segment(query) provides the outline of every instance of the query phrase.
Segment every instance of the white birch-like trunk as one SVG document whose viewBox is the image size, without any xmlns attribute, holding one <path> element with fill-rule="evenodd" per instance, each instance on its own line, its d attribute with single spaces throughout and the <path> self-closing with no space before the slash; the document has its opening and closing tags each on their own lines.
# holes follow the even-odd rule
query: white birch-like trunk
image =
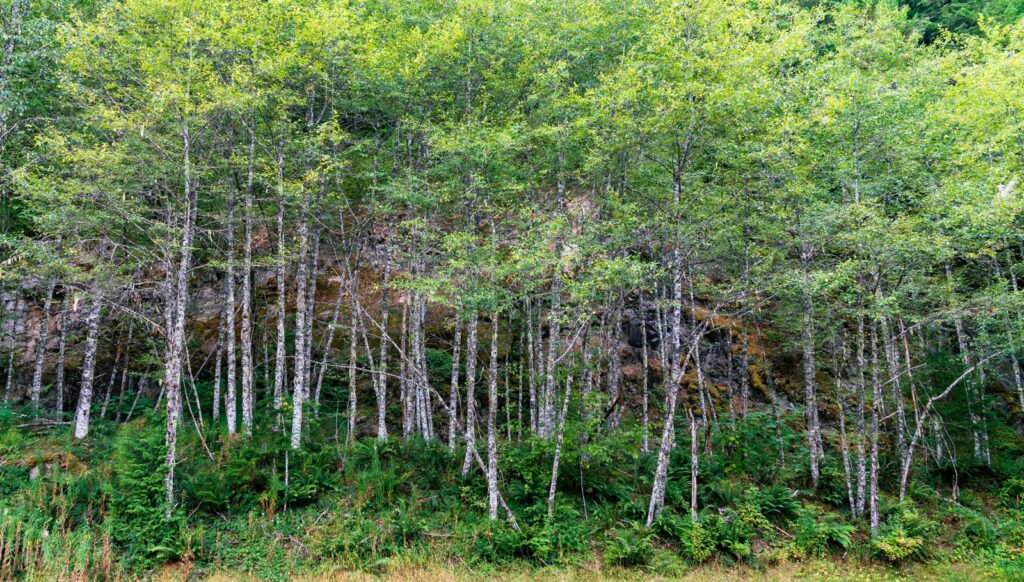
<svg viewBox="0 0 1024 582">
<path fill-rule="evenodd" d="M 82 366 L 81 381 L 78 401 L 74 423 L 75 427 L 74 436 L 77 440 L 84 438 L 88 435 L 93 392 L 93 385 L 97 347 L 98 343 L 100 318 L 103 299 L 103 292 L 97 288 L 93 293 L 92 303 L 85 317 L 85 323 L 87 330 L 87 334 Z"/>
<path fill-rule="evenodd" d="M 457 413 L 459 382 L 459 375 L 461 364 L 460 356 L 461 344 L 461 332 L 462 328 L 461 315 L 461 309 L 457 309 L 454 320 L 454 331 L 452 361 L 451 378 L 451 385 L 449 397 L 448 414 L 449 419 L 448 432 L 448 448 L 450 452 L 454 452 L 457 439 Z"/>
<path fill-rule="evenodd" d="M 496 420 L 498 395 L 497 382 L 497 362 L 498 326 L 499 316 L 495 312 L 492 316 L 492 331 L 488 377 L 488 400 L 487 433 L 488 455 L 487 478 L 489 518 L 492 522 L 497 519 L 498 504 L 497 465 L 498 457 Z"/>
<path fill-rule="evenodd" d="M 305 396 L 306 346 L 307 288 L 309 227 L 308 223 L 309 201 L 309 192 L 303 192 L 298 234 L 299 256 L 297 263 L 296 284 L 295 349 L 293 376 L 291 442 L 291 448 L 298 450 L 301 445 Z"/>
<path fill-rule="evenodd" d="M 276 287 L 277 295 L 275 371 L 273 393 L 273 406 L 275 418 L 275 428 L 279 430 L 281 423 L 281 412 L 285 380 L 287 376 L 286 317 L 287 306 L 285 228 L 284 224 L 285 212 L 283 165 L 283 151 L 279 150 L 276 163 L 278 200 L 277 215 L 277 248 Z"/>
<path fill-rule="evenodd" d="M 560 460 L 564 441 L 564 437 L 573 381 L 573 376 L 570 366 L 570 371 L 567 377 L 565 391 L 558 422 L 551 478 L 549 486 L 547 509 L 547 517 L 549 520 L 553 518 L 559 471 Z"/>
<path fill-rule="evenodd" d="M 478 313 L 474 307 L 470 312 L 470 318 L 467 324 L 466 378 L 465 432 L 464 437 L 466 452 L 461 472 L 464 477 L 468 474 L 472 464 L 472 452 L 475 448 L 475 433 L 476 415 L 475 398 L 477 343 Z"/>
<path fill-rule="evenodd" d="M 234 232 L 235 196 L 233 188 L 228 201 L 226 256 L 225 297 L 225 307 L 224 311 L 226 336 L 225 351 L 226 377 L 225 402 L 225 412 L 228 434 L 233 436 L 237 431 L 236 356 L 235 295 L 234 266 Z"/>
<path fill-rule="evenodd" d="M 30 397 L 35 413 L 38 413 L 38 406 L 41 395 L 42 380 L 45 361 L 48 332 L 52 300 L 55 286 L 55 281 L 52 277 L 48 283 L 44 302 L 42 315 L 38 334 L 32 383 L 30 387 Z"/>
<path fill-rule="evenodd" d="M 242 272 L 241 295 L 241 374 L 242 424 L 244 433 L 248 436 L 252 435 L 254 419 L 254 396 L 253 389 L 254 381 L 252 305 L 252 254 L 253 238 L 252 229 L 253 195 L 255 160 L 255 132 L 250 125 L 249 156 L 247 171 L 247 179 L 244 203 L 244 250 Z"/>
<path fill-rule="evenodd" d="M 376 386 L 377 422 L 377 435 L 379 440 L 386 440 L 388 436 L 386 420 L 387 400 L 387 388 L 388 382 L 387 367 L 390 338 L 388 331 L 388 322 L 391 268 L 391 254 L 389 249 L 386 253 L 383 279 L 381 289 L 380 320 L 380 336 L 378 370 L 378 378 Z"/>
<path fill-rule="evenodd" d="M 68 298 L 67 294 L 61 303 L 60 322 L 58 329 L 58 357 L 56 367 L 54 387 L 56 394 L 56 401 L 55 406 L 58 417 L 63 417 L 64 412 L 65 390 L 65 371 L 66 349 L 66 342 L 68 330 Z"/>
</svg>

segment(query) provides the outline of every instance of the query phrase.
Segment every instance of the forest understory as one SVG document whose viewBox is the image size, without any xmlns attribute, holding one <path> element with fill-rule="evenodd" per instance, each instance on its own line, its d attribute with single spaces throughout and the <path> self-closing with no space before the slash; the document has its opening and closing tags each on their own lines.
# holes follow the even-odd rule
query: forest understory
<svg viewBox="0 0 1024 582">
<path fill-rule="evenodd" d="M 1024 1 L 1009 0 L 0 0 L 0 580 L 642 580 L 1024 580 Z"/>
</svg>

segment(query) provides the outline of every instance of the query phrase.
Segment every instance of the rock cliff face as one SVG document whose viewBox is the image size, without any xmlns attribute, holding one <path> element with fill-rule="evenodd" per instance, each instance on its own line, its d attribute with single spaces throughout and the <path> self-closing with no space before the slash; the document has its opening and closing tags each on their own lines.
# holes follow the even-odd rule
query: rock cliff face
<svg viewBox="0 0 1024 582">
<path fill-rule="evenodd" d="M 744 358 L 743 322 L 716 316 L 711 329 L 702 338 L 699 351 L 708 414 L 725 414 L 740 408 L 745 386 L 751 407 L 771 403 L 793 409 L 799 398 L 799 388 L 786 372 L 788 365 L 772 379 L 766 370 L 778 370 L 758 333 L 748 324 L 745 343 L 749 356 Z M 662 399 L 665 365 L 662 361 L 659 327 L 658 304 L 650 297 L 635 293 L 627 297 L 619 313 L 621 330 L 618 346 L 622 390 L 619 404 L 629 410 L 639 410 L 643 375 L 643 344 L 648 347 L 648 381 L 651 398 Z M 43 281 L 26 281 L 18 291 L 3 296 L 2 376 L 10 362 L 14 375 L 9 399 L 26 398 L 38 346 L 39 327 L 44 323 L 42 304 Z M 193 372 L 198 378 L 212 374 L 211 354 L 216 350 L 223 300 L 224 278 L 209 274 L 193 278 L 188 316 L 189 352 Z M 52 384 L 59 338 L 61 301 L 68 298 L 66 385 L 72 398 L 76 389 L 80 367 L 85 304 L 84 295 L 57 287 L 48 321 L 44 400 L 54 399 L 48 386 Z M 263 342 L 268 342 L 271 359 L 274 351 L 276 311 L 276 271 L 271 268 L 256 268 L 253 274 L 254 330 L 255 354 L 263 355 Z M 322 262 L 316 284 L 315 344 L 320 351 L 338 294 L 344 292 L 340 265 Z M 130 320 L 126 310 L 116 309 L 104 311 L 103 336 L 98 354 L 97 373 L 101 379 L 111 372 L 125 323 Z M 425 323 L 428 347 L 450 352 L 453 330 L 450 310 L 433 305 L 428 311 Z M 157 334 L 136 321 L 131 372 L 156 378 L 159 368 L 141 351 L 154 349 L 148 340 Z M 369 314 L 379 312 L 381 261 L 372 259 L 361 271 L 360 300 Z M 600 310 L 594 313 L 590 342 L 612 342 L 615 313 Z M 402 309 L 408 298 L 403 292 L 391 292 L 389 330 L 396 339 L 400 333 Z M 682 336 L 689 337 L 695 325 L 702 324 L 710 314 L 698 301 L 696 310 L 684 309 Z M 701 398 L 695 367 L 691 364 L 682 379 L 687 398 L 700 410 Z M 501 329 L 500 352 L 502 359 L 511 352 L 517 340 Z M 342 354 L 347 341 L 347 333 L 334 333 L 335 354 Z M 294 291 L 289 280 L 288 313 L 294 313 Z M 155 395 L 159 382 L 147 383 Z M 142 308 L 145 300 L 136 299 Z"/>
</svg>

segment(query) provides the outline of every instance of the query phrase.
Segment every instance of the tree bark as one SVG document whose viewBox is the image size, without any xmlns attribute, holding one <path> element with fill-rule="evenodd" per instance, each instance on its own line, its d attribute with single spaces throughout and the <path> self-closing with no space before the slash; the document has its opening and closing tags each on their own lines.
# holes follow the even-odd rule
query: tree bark
<svg viewBox="0 0 1024 582">
<path fill-rule="evenodd" d="M 56 366 L 56 375 L 54 385 L 54 389 L 56 393 L 56 401 L 55 406 L 58 417 L 63 417 L 64 411 L 65 387 L 65 374 L 66 342 L 68 330 L 68 298 L 67 293 L 61 303 L 60 322 L 58 330 L 58 358 Z"/>
<path fill-rule="evenodd" d="M 497 361 L 498 327 L 499 315 L 495 312 L 492 316 L 492 331 L 488 377 L 488 410 L 487 425 L 488 453 L 487 482 L 489 506 L 489 519 L 494 522 L 497 518 L 498 504 L 497 465 L 498 457 L 496 419 L 498 395 L 497 382 Z"/>
<path fill-rule="evenodd" d="M 348 432 L 346 436 L 346 442 L 352 444 L 354 440 L 357 410 L 357 357 L 358 303 L 358 275 L 353 272 L 350 279 L 350 326 L 348 379 L 349 383 L 348 406 Z"/>
<path fill-rule="evenodd" d="M 379 440 L 386 440 L 388 436 L 386 420 L 387 398 L 387 366 L 390 338 L 388 332 L 388 324 L 391 266 L 391 252 L 389 248 L 385 252 L 385 261 L 384 272 L 381 289 L 380 320 L 380 345 L 378 367 L 378 375 L 376 400 L 377 408 L 377 434 Z"/>
<path fill-rule="evenodd" d="M 298 236 L 299 256 L 297 263 L 296 282 L 295 350 L 293 376 L 291 443 L 292 449 L 300 449 L 301 443 L 305 395 L 306 347 L 307 288 L 309 228 L 308 220 L 309 206 L 309 193 L 304 191 L 301 204 Z"/>
<path fill-rule="evenodd" d="M 222 308 L 220 312 L 218 337 L 215 350 L 214 377 L 212 400 L 212 420 L 216 423 L 220 417 L 220 410 L 222 387 L 222 369 L 223 351 L 226 333 L 226 325 L 224 309 Z"/>
<path fill-rule="evenodd" d="M 476 309 L 472 308 L 470 312 L 470 318 L 467 324 L 466 378 L 465 434 L 464 439 L 466 450 L 462 468 L 463 477 L 467 476 L 472 465 L 472 451 L 475 447 L 475 427 L 476 419 L 475 396 L 476 375 L 477 339 L 478 315 Z"/>
<path fill-rule="evenodd" d="M 287 293 L 286 282 L 285 229 L 284 223 L 285 210 L 283 166 L 283 150 L 278 149 L 276 166 L 278 198 L 277 217 L 277 254 L 276 279 L 277 301 L 275 371 L 273 395 L 273 406 L 275 417 L 275 429 L 279 429 L 281 424 L 281 412 L 285 380 L 287 375 L 286 318 L 286 307 Z"/>
<path fill-rule="evenodd" d="M 451 377 L 451 385 L 449 399 L 448 414 L 449 418 L 448 435 L 448 448 L 450 452 L 454 452 L 457 438 L 457 411 L 459 384 L 459 375 L 461 364 L 460 356 L 462 323 L 461 320 L 461 309 L 457 309 L 455 314 Z"/>
<path fill-rule="evenodd" d="M 198 207 L 198 194 L 193 181 L 190 155 L 191 141 L 187 127 L 183 132 L 184 142 L 184 178 L 186 211 L 180 247 L 180 260 L 177 270 L 173 296 L 173 303 L 168 310 L 167 320 L 173 324 L 167 331 L 167 345 L 164 382 L 167 395 L 167 425 L 165 437 L 167 470 L 165 477 L 165 516 L 169 519 L 173 512 L 174 506 L 173 487 L 176 462 L 176 441 L 181 407 L 180 402 L 181 358 L 184 339 L 185 316 L 188 297 L 188 276 L 191 264 L 193 239 Z"/>
<path fill-rule="evenodd" d="M 104 292 L 97 288 L 93 293 L 92 303 L 85 319 L 87 334 L 82 366 L 81 382 L 77 407 L 75 417 L 75 425 L 74 438 L 83 439 L 88 435 L 90 414 L 92 406 L 93 385 L 97 347 L 99 336 L 99 324 Z"/>
<path fill-rule="evenodd" d="M 803 275 L 802 295 L 803 303 L 803 324 L 802 329 L 803 369 L 804 373 L 807 435 L 812 487 L 816 489 L 818 485 L 820 477 L 818 450 L 819 431 L 816 398 L 816 387 L 815 340 L 813 306 L 813 299 L 810 287 L 810 279 L 808 271 L 811 258 L 810 251 L 804 251 L 801 256 L 806 264 Z"/>
<path fill-rule="evenodd" d="M 233 435 L 237 432 L 236 355 L 235 292 L 234 269 L 234 234 L 235 196 L 233 188 L 229 188 L 230 193 L 227 203 L 228 208 L 227 223 L 226 248 L 225 303 L 225 324 L 226 334 L 225 355 L 226 371 L 225 412 L 228 434 Z"/>
<path fill-rule="evenodd" d="M 241 290 L 241 371 L 242 417 L 243 432 L 248 436 L 252 435 L 254 419 L 254 375 L 252 323 L 253 312 L 252 299 L 252 257 L 253 235 L 252 231 L 253 213 L 253 196 L 255 161 L 255 129 L 249 125 L 249 154 L 244 205 L 244 248 Z"/>
<path fill-rule="evenodd" d="M 571 366 L 567 377 L 565 392 L 558 421 L 558 425 L 552 469 L 552 473 L 549 487 L 547 509 L 547 516 L 548 520 L 552 520 L 554 513 L 555 499 L 561 454 L 564 441 L 564 436 L 573 381 Z"/>
<path fill-rule="evenodd" d="M 32 384 L 30 388 L 30 399 L 34 409 L 34 413 L 38 414 L 38 406 L 41 395 L 42 380 L 45 361 L 48 332 L 52 300 L 55 286 L 55 280 L 51 277 L 48 283 L 43 307 L 43 311 L 38 335 Z"/>
<path fill-rule="evenodd" d="M 339 278 L 336 298 L 332 310 L 331 320 L 327 330 L 327 334 L 323 346 L 323 353 L 319 364 L 316 384 L 313 395 L 313 407 L 314 415 L 318 415 L 320 401 L 323 382 L 328 361 L 330 357 L 335 334 L 339 321 L 344 294 L 344 281 Z"/>
</svg>

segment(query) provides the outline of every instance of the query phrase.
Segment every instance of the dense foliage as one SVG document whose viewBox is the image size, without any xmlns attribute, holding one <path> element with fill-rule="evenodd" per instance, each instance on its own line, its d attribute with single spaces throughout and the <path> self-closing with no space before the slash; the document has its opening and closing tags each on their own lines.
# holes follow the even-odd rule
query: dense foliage
<svg viewBox="0 0 1024 582">
<path fill-rule="evenodd" d="M 1024 4 L 1010 0 L 939 1 L 655 0 L 376 1 L 0 0 L 0 379 L 0 579 L 122 578 L 170 564 L 274 579 L 335 568 L 384 572 L 401 561 L 480 570 L 585 563 L 671 575 L 710 562 L 748 566 L 827 559 L 880 565 L 967 564 L 978 577 L 1024 577 L 1024 133 Z"/>
</svg>

